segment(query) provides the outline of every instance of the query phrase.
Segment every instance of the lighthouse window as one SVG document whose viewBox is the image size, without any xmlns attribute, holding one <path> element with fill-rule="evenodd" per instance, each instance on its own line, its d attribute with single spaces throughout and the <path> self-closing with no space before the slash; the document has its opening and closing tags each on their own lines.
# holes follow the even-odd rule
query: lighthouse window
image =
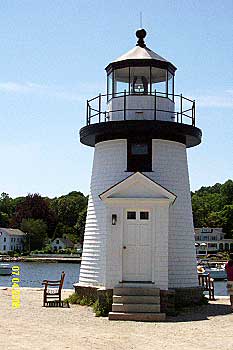
<svg viewBox="0 0 233 350">
<path fill-rule="evenodd" d="M 141 171 L 152 171 L 152 144 L 151 140 L 144 142 L 141 141 L 141 139 L 138 143 L 137 140 L 128 140 L 127 145 L 127 171 L 134 171 L 132 172 Z"/>
<path fill-rule="evenodd" d="M 167 91 L 167 70 L 165 69 L 158 68 L 152 67 L 151 74 L 151 82 L 152 86 L 151 87 L 152 91 L 150 92 L 154 93 L 156 89 L 156 94 L 161 96 L 162 97 L 166 97 Z"/>
<path fill-rule="evenodd" d="M 174 77 L 168 70 L 168 98 L 169 98 L 174 101 Z"/>
<path fill-rule="evenodd" d="M 113 83 L 113 74 L 112 71 L 109 75 L 108 73 L 107 82 L 107 98 L 108 102 L 112 97 Z"/>
<path fill-rule="evenodd" d="M 126 93 L 128 93 L 129 87 L 129 67 L 125 68 L 117 69 L 114 71 L 114 95 L 115 97 L 122 96 L 126 90 Z"/>
<path fill-rule="evenodd" d="M 148 94 L 149 90 L 150 78 L 150 68 L 148 67 L 131 67 L 130 70 L 130 93 L 133 94 Z"/>
</svg>

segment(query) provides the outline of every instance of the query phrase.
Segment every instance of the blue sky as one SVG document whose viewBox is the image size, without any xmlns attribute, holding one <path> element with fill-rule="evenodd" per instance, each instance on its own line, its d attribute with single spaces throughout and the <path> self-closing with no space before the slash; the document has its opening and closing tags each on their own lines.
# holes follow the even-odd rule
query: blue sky
<svg viewBox="0 0 233 350">
<path fill-rule="evenodd" d="M 105 65 L 133 47 L 136 42 L 135 31 L 139 26 L 139 12 L 143 12 L 143 25 L 148 33 L 146 40 L 147 46 L 173 63 L 178 69 L 176 75 L 176 92 L 197 99 L 197 126 L 203 130 L 203 144 L 188 151 L 191 188 L 193 190 L 232 178 L 233 170 L 233 46 L 233 2 L 229 0 L 175 0 L 120 1 L 46 0 L 35 1 L 29 0 L 2 0 L 0 4 L 0 125 L 1 132 L 0 141 L 1 162 L 0 183 L 0 192 L 7 192 L 13 197 L 35 192 L 52 197 L 76 190 L 88 193 L 92 166 L 93 149 L 79 144 L 78 130 L 85 124 L 85 104 L 87 99 L 105 91 Z"/>
</svg>

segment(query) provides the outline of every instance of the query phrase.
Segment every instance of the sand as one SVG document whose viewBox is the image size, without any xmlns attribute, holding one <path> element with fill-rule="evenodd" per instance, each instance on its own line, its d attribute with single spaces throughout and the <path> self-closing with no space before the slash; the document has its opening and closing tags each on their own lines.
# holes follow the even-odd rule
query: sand
<svg viewBox="0 0 233 350">
<path fill-rule="evenodd" d="M 0 289 L 0 349 L 5 350 L 37 350 L 41 349 L 58 350 L 68 349 L 77 350 L 95 350 L 99 349 L 114 350 L 138 349 L 143 350 L 164 349 L 179 350 L 207 350 L 212 349 L 233 350 L 233 315 L 230 311 L 229 300 L 225 298 L 219 299 L 207 305 L 190 309 L 185 309 L 179 316 L 167 318 L 166 322 L 158 323 L 148 323 L 127 321 L 110 321 L 106 318 L 95 317 L 91 307 L 73 305 L 69 308 L 42 308 L 42 290 L 38 289 L 21 288 L 21 309 L 12 310 L 11 301 L 11 288 Z M 63 298 L 67 297 L 72 291 L 65 290 L 63 294 Z"/>
</svg>

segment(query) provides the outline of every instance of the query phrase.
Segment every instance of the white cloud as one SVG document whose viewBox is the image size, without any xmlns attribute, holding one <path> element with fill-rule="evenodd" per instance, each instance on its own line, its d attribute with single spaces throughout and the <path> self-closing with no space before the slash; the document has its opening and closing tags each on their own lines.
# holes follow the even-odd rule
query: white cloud
<svg viewBox="0 0 233 350">
<path fill-rule="evenodd" d="M 22 84 L 11 82 L 8 82 L 4 83 L 0 83 L 0 91 L 4 92 L 15 93 L 25 93 L 30 92 L 30 86 L 29 88 L 28 84 Z"/>
<path fill-rule="evenodd" d="M 60 87 L 56 87 L 52 86 L 44 85 L 28 82 L 23 83 L 13 82 L 4 82 L 0 83 L 0 90 L 1 92 L 18 94 L 36 94 L 43 95 L 51 97 L 60 98 L 71 101 L 81 101 L 86 98 L 84 95 L 76 91 L 67 91 Z"/>
</svg>

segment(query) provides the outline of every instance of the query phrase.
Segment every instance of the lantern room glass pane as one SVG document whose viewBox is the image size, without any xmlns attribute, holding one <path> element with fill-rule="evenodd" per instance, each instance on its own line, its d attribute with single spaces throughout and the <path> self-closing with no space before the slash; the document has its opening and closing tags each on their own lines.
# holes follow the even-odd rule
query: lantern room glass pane
<svg viewBox="0 0 233 350">
<path fill-rule="evenodd" d="M 129 67 L 125 67 L 127 68 L 116 69 L 114 72 L 114 84 L 115 88 L 114 91 L 114 95 L 115 97 L 123 95 L 125 90 L 128 94 L 129 86 Z"/>
<path fill-rule="evenodd" d="M 148 94 L 149 90 L 150 80 L 150 67 L 130 67 L 130 93 L 133 94 Z"/>
<path fill-rule="evenodd" d="M 168 71 L 168 98 L 170 98 L 173 102 L 174 100 L 174 88 L 173 90 L 174 82 L 174 78 L 173 74 Z"/>
<path fill-rule="evenodd" d="M 112 78 L 113 80 L 113 75 L 112 71 L 109 75 L 108 73 L 107 80 L 107 100 L 109 101 L 112 97 L 112 92 L 113 94 L 112 89 L 113 85 Z"/>
<path fill-rule="evenodd" d="M 166 97 L 166 88 L 167 74 L 167 70 L 165 69 L 158 68 L 152 67 L 151 72 L 151 92 L 154 93 L 156 89 L 157 96 L 158 95 L 159 95 L 163 97 Z"/>
</svg>

